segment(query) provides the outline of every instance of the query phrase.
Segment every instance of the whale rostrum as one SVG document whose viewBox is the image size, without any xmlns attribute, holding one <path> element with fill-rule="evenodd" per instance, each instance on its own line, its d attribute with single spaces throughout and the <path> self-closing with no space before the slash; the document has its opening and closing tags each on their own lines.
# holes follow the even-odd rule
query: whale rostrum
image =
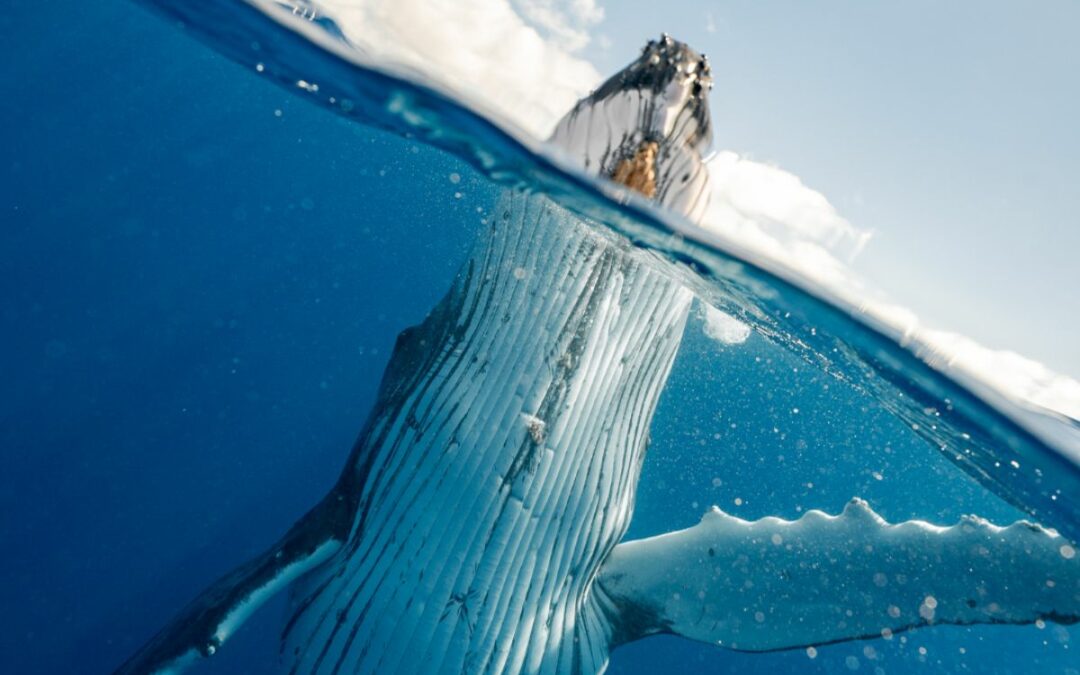
<svg viewBox="0 0 1080 675">
<path fill-rule="evenodd" d="M 375 403 L 335 488 L 270 550 L 220 579 L 119 669 L 119 673 L 176 672 L 217 651 L 261 603 L 286 588 L 292 597 L 281 640 L 281 670 L 290 673 L 601 673 L 614 647 L 655 633 L 671 633 L 733 649 L 763 651 L 882 636 L 928 624 L 1071 622 L 1080 618 L 1080 564 L 1070 541 L 1026 521 L 1000 528 L 972 516 L 949 528 L 916 521 L 890 525 L 857 499 L 838 517 L 812 511 L 793 523 L 773 517 L 749 523 L 714 509 L 692 528 L 640 541 L 622 542 L 631 518 L 651 421 L 678 349 L 694 296 L 649 254 L 541 194 L 507 189 L 449 292 L 421 324 L 399 335 Z M 708 200 L 708 174 L 701 158 L 712 139 L 706 98 L 712 82 L 707 60 L 666 36 L 647 45 L 637 60 L 576 105 L 558 125 L 550 140 L 593 174 L 611 179 L 690 219 L 701 218 Z"/>
</svg>

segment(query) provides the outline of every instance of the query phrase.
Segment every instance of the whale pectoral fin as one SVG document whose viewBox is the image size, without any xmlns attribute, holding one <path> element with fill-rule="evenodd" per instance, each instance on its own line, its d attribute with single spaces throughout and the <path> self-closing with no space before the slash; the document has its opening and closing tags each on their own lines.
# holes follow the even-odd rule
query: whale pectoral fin
<svg viewBox="0 0 1080 675">
<path fill-rule="evenodd" d="M 662 631 L 743 651 L 769 651 L 873 637 L 889 638 L 896 632 L 930 624 L 1029 623 L 1041 619 L 1070 623 L 1080 620 L 1080 557 L 1067 539 L 1024 520 L 1002 528 L 972 516 L 951 527 L 940 527 L 916 520 L 890 525 L 857 498 L 837 517 L 813 510 L 794 522 L 769 517 L 750 523 L 713 508 L 695 527 L 617 546 L 599 574 L 597 596 L 613 624 L 616 645 Z"/>
<path fill-rule="evenodd" d="M 202 658 L 211 656 L 259 607 L 294 580 L 323 563 L 340 548 L 342 540 L 340 512 L 345 511 L 334 491 L 326 499 L 293 526 L 279 542 L 259 556 L 241 565 L 214 583 L 183 609 L 174 619 L 116 671 L 116 675 L 145 675 L 149 673 L 178 673 Z"/>
</svg>

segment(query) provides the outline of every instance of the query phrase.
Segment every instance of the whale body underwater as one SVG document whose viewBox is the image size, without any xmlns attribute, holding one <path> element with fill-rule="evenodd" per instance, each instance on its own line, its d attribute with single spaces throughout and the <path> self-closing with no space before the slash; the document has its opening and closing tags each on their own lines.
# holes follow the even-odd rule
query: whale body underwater
<svg viewBox="0 0 1080 675">
<path fill-rule="evenodd" d="M 836 517 L 812 510 L 794 522 L 771 517 L 749 522 L 712 508 L 695 527 L 639 541 L 625 541 L 652 420 L 696 296 L 653 255 L 576 215 L 545 194 L 508 188 L 452 287 L 423 322 L 399 335 L 371 413 L 333 490 L 268 550 L 222 577 L 118 669 L 117 673 L 173 673 L 215 654 L 261 604 L 280 591 L 292 593 L 280 648 L 282 673 L 601 673 L 615 647 L 653 634 L 669 633 L 735 650 L 768 651 L 882 636 L 930 624 L 1074 622 L 1080 619 L 1080 559 L 1061 535 L 1023 520 L 1003 528 L 973 516 L 947 528 L 918 521 L 889 524 L 856 498 Z M 710 190 L 702 156 L 711 143 L 709 63 L 690 48 L 666 36 L 645 46 L 640 57 L 579 103 L 561 120 L 549 141 L 595 176 L 606 177 L 693 221 L 702 217 Z"/>
</svg>

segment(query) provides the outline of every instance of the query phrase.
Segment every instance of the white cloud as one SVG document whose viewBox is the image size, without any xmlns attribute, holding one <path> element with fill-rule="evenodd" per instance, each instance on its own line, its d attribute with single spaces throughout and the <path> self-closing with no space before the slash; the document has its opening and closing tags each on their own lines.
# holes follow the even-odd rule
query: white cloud
<svg viewBox="0 0 1080 675">
<path fill-rule="evenodd" d="M 592 0 L 514 0 L 514 5 L 526 21 L 545 32 L 549 38 L 553 40 L 558 47 L 572 52 L 584 48 L 590 41 L 589 29 L 595 24 L 600 22 L 604 16 L 603 10 Z"/>
<path fill-rule="evenodd" d="M 587 41 L 586 28 L 602 19 L 602 12 L 592 0 L 520 0 L 517 11 L 509 0 L 458 0 L 440 3 L 422 0 L 319 0 L 320 10 L 332 17 L 350 41 L 376 60 L 410 68 L 425 77 L 455 91 L 461 98 L 519 126 L 540 139 L 547 136 L 557 120 L 582 96 L 600 81 L 600 75 L 591 64 L 572 53 Z"/>
<path fill-rule="evenodd" d="M 708 161 L 713 184 L 713 209 L 706 217 L 707 227 L 722 229 L 744 225 L 743 221 L 750 221 L 766 234 L 781 242 L 805 242 L 814 243 L 850 259 L 858 254 L 870 238 L 870 233 L 855 227 L 840 215 L 822 194 L 805 186 L 797 176 L 777 167 L 743 158 L 731 151 L 721 151 Z"/>
<path fill-rule="evenodd" d="M 936 367 L 957 372 L 1018 399 L 1080 419 L 1080 382 L 1055 372 L 1038 362 L 1011 351 L 989 349 L 960 334 L 926 329 L 917 332 L 921 345 L 920 356 Z"/>
</svg>

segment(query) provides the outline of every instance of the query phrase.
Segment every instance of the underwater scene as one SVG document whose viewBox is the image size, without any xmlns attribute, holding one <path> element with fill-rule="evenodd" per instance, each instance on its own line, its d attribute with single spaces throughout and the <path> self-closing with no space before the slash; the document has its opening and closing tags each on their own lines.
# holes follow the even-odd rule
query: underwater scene
<svg viewBox="0 0 1080 675">
<path fill-rule="evenodd" d="M 843 261 L 859 254 L 867 238 L 789 174 L 724 150 L 710 102 L 715 66 L 692 45 L 653 27 L 604 74 L 574 56 L 578 32 L 556 19 L 564 4 L 590 17 L 594 2 L 208 0 L 58 1 L 42 6 L 14 3 L 0 19 L 2 43 L 3 373 L 0 492 L 0 673 L 1080 673 L 1074 640 L 1080 639 L 1080 385 L 1065 376 L 1025 373 L 967 340 L 912 327 L 904 312 L 855 284 Z"/>
</svg>

